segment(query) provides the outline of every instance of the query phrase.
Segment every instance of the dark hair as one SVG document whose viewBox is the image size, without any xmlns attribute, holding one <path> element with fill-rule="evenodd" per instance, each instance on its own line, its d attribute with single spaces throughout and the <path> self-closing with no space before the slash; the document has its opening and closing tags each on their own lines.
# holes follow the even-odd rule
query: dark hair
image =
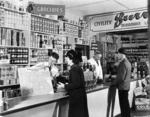
<svg viewBox="0 0 150 117">
<path fill-rule="evenodd" d="M 59 59 L 59 55 L 57 53 L 53 52 L 52 52 L 50 56 L 51 56 L 57 60 Z"/>
<path fill-rule="evenodd" d="M 126 53 L 124 48 L 120 48 L 119 50 L 118 48 L 118 53 L 125 54 L 126 54 Z"/>
<path fill-rule="evenodd" d="M 66 55 L 66 57 L 68 57 L 72 60 L 74 64 L 77 64 L 82 61 L 80 60 L 82 59 L 81 56 L 82 55 L 77 52 L 78 51 L 73 50 L 69 50 Z"/>
</svg>

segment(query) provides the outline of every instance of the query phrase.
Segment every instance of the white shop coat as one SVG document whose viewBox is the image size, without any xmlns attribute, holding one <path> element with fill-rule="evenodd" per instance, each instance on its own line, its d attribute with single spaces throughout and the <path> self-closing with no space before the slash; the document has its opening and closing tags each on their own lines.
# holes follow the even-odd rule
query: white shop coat
<svg viewBox="0 0 150 117">
<path fill-rule="evenodd" d="M 98 60 L 99 66 L 97 63 L 95 59 L 93 58 L 89 59 L 88 61 L 91 65 L 96 67 L 94 73 L 96 78 L 103 79 L 103 73 L 101 64 L 100 60 Z"/>
</svg>

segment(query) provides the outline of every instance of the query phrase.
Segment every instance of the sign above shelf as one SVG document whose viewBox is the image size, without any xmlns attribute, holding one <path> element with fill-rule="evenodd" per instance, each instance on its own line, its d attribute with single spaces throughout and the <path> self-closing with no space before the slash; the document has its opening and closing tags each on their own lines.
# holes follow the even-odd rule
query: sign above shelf
<svg viewBox="0 0 150 117">
<path fill-rule="evenodd" d="M 40 4 L 34 4 L 33 11 L 31 11 L 32 13 L 44 15 L 48 14 L 53 15 L 65 15 L 65 6 L 63 5 L 54 5 Z"/>
</svg>

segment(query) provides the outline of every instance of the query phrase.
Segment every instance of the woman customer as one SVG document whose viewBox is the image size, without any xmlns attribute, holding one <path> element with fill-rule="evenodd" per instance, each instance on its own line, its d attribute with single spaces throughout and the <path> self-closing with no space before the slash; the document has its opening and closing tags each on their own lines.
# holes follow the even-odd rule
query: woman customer
<svg viewBox="0 0 150 117">
<path fill-rule="evenodd" d="M 87 105 L 87 99 L 85 87 L 84 80 L 84 75 L 82 70 L 80 66 L 79 65 L 80 59 L 79 55 L 76 51 L 72 50 L 69 50 L 66 55 L 65 60 L 66 58 L 67 63 L 70 67 L 69 76 L 69 83 L 64 86 L 67 91 L 68 91 L 69 97 L 69 108 L 68 117 L 89 117 Z"/>
</svg>

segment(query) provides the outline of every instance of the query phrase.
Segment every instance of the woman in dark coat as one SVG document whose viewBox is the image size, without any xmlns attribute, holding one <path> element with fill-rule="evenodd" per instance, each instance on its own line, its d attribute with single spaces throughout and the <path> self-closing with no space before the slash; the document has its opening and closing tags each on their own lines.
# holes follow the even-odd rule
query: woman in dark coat
<svg viewBox="0 0 150 117">
<path fill-rule="evenodd" d="M 87 99 L 85 87 L 84 80 L 84 76 L 83 72 L 81 68 L 78 64 L 79 64 L 80 60 L 79 54 L 75 51 L 73 50 L 71 50 L 67 52 L 66 56 L 65 60 L 66 58 L 67 63 L 71 68 L 69 72 L 69 84 L 67 84 L 66 83 L 65 88 L 68 92 L 69 96 L 69 111 L 68 115 L 70 115 L 67 117 L 89 117 L 87 103 Z"/>
</svg>

